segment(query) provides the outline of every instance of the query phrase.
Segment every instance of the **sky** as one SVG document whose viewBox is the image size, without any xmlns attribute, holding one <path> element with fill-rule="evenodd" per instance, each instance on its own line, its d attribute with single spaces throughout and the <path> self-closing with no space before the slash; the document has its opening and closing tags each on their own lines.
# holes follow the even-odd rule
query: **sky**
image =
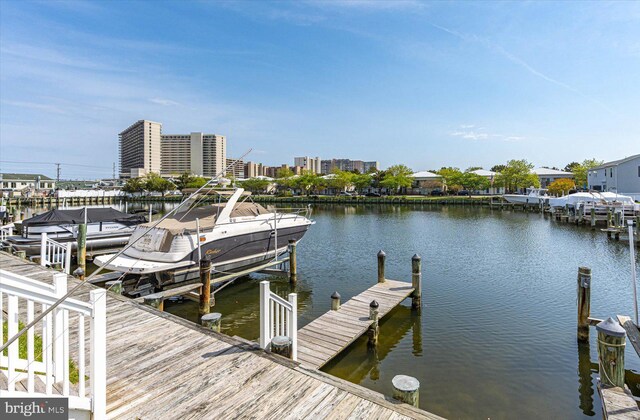
<svg viewBox="0 0 640 420">
<path fill-rule="evenodd" d="M 538 166 L 563 167 L 570 162 L 593 158 L 608 161 L 640 153 L 640 2 L 515 2 L 319 1 L 276 2 L 142 1 L 34 1 L 0 0 L 0 171 L 55 174 L 54 162 L 62 162 L 62 179 L 111 177 L 113 163 L 118 163 L 118 133 L 140 118 L 161 122 L 166 135 L 200 131 L 228 136 L 228 155 L 237 157 L 252 149 L 245 159 L 270 165 L 293 164 L 293 156 L 378 160 L 383 168 L 402 162 L 417 171 L 447 166 L 488 168 L 511 159 L 526 159 Z"/>
</svg>

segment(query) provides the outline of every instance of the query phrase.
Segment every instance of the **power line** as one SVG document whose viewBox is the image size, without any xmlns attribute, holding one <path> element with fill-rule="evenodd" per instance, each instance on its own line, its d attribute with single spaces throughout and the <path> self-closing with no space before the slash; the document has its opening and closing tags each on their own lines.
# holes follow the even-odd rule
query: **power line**
<svg viewBox="0 0 640 420">
<path fill-rule="evenodd" d="M 0 163 L 4 163 L 27 164 L 31 164 L 54 165 L 61 165 L 74 166 L 91 168 L 100 169 L 111 169 L 111 168 L 92 165 L 87 165 L 71 163 L 46 162 L 36 162 L 22 161 L 18 161 L 0 160 Z"/>
</svg>

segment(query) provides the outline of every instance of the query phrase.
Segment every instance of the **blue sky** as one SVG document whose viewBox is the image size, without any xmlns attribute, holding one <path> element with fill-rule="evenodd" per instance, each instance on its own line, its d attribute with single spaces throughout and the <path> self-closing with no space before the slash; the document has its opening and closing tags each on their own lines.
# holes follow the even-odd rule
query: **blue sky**
<svg viewBox="0 0 640 420">
<path fill-rule="evenodd" d="M 53 164 L 5 162 L 59 162 L 89 166 L 63 165 L 63 178 L 110 176 L 112 163 L 117 161 L 117 134 L 139 118 L 163 122 L 163 133 L 210 132 L 227 135 L 229 155 L 240 155 L 250 148 L 255 149 L 247 159 L 268 164 L 292 163 L 295 155 L 378 160 L 383 167 L 404 162 L 416 171 L 447 166 L 490 166 L 514 158 L 526 158 L 537 165 L 562 167 L 571 161 L 592 158 L 612 160 L 640 152 L 640 2 L 396 2 L 373 1 L 291 2 L 49 1 L 35 2 L 4 0 L 0 3 L 0 161 L 0 170 L 55 174 Z"/>
</svg>

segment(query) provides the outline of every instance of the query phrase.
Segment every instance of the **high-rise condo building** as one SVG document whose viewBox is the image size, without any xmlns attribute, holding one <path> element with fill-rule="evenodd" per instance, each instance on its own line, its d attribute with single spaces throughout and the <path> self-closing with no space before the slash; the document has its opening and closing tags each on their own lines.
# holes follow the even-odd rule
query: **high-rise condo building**
<svg viewBox="0 0 640 420">
<path fill-rule="evenodd" d="M 225 176 L 231 176 L 236 179 L 244 179 L 245 175 L 245 166 L 243 160 L 237 160 L 233 158 L 227 158 L 225 168 L 226 166 L 226 172 Z"/>
<path fill-rule="evenodd" d="M 294 157 L 294 166 L 298 166 L 313 173 L 317 174 L 321 173 L 321 161 L 319 157 L 313 158 L 306 156 L 302 157 Z"/>
<path fill-rule="evenodd" d="M 254 178 L 260 176 L 264 176 L 264 166 L 260 163 L 258 163 L 249 161 L 244 164 L 244 179 Z"/>
<path fill-rule="evenodd" d="M 120 178 L 128 178 L 132 176 L 139 176 L 149 172 L 161 173 L 161 141 L 162 123 L 145 120 L 139 120 L 123 131 L 119 135 Z"/>
<path fill-rule="evenodd" d="M 378 169 L 379 167 L 378 162 L 376 161 L 365 162 L 360 160 L 342 159 L 332 159 L 328 160 L 321 160 L 321 174 L 330 174 L 333 170 L 337 169 L 343 171 L 357 171 L 361 173 L 367 173 L 371 168 Z"/>
<path fill-rule="evenodd" d="M 190 134 L 172 134 L 162 135 L 162 175 L 166 176 L 177 175 L 187 172 L 198 176 L 211 177 L 215 176 L 224 170 L 226 166 L 226 137 L 214 134 L 205 134 L 201 132 L 193 132 Z"/>
</svg>

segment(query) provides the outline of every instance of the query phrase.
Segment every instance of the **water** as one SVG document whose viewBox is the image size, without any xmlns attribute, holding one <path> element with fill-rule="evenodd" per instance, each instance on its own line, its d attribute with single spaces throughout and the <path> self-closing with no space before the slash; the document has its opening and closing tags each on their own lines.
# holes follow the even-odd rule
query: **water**
<svg viewBox="0 0 640 420">
<path fill-rule="evenodd" d="M 601 404 L 595 388 L 597 347 L 593 328 L 589 345 L 579 346 L 576 341 L 576 282 L 578 266 L 592 267 L 591 314 L 601 318 L 622 314 L 632 315 L 633 307 L 628 244 L 608 240 L 604 233 L 556 222 L 537 214 L 503 212 L 471 207 L 402 206 L 316 206 L 313 217 L 316 222 L 298 247 L 299 324 L 304 325 L 329 310 L 332 291 L 338 290 L 344 302 L 377 282 L 376 253 L 383 248 L 387 254 L 387 277 L 410 282 L 411 256 L 417 252 L 423 259 L 423 306 L 419 314 L 410 309 L 410 299 L 382 320 L 377 352 L 368 351 L 365 338 L 360 339 L 322 370 L 391 396 L 391 378 L 398 373 L 417 377 L 421 384 L 420 408 L 450 418 L 583 418 L 601 415 Z M 258 340 L 258 282 L 266 276 L 243 279 L 216 294 L 215 311 L 223 313 L 223 333 Z M 638 395 L 640 361 L 628 343 L 626 355 L 627 385 Z M 196 321 L 198 304 L 167 302 L 165 310 Z M 286 279 L 272 278 L 272 289 L 284 297 L 291 289 Z"/>
</svg>

